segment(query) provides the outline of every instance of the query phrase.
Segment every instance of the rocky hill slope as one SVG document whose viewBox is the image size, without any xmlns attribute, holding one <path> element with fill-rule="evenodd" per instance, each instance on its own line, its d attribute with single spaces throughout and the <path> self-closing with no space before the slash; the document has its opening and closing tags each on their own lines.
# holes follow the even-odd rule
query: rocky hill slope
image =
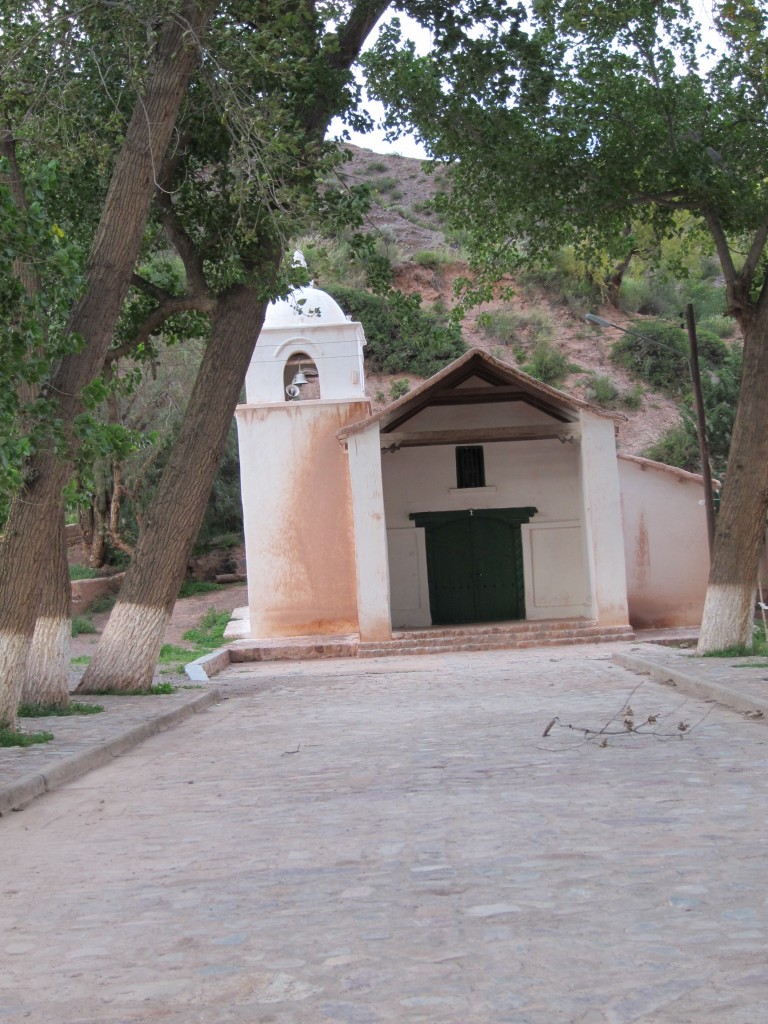
<svg viewBox="0 0 768 1024">
<path fill-rule="evenodd" d="M 565 355 L 571 368 L 561 390 L 595 402 L 595 388 L 615 392 L 619 450 L 629 454 L 640 454 L 680 418 L 674 401 L 632 381 L 626 371 L 611 364 L 610 349 L 619 336 L 618 332 L 592 327 L 583 320 L 584 309 L 574 310 L 545 286 L 508 279 L 512 295 L 473 309 L 462 323 L 466 344 L 479 347 L 516 367 L 524 364 L 538 338 L 548 337 L 552 347 Z M 347 184 L 368 183 L 374 188 L 374 202 L 366 221 L 366 229 L 377 236 L 395 265 L 395 286 L 406 293 L 420 292 L 424 306 L 450 310 L 455 303 L 454 282 L 468 271 L 458 244 L 445 236 L 439 217 L 429 206 L 441 183 L 440 173 L 426 174 L 420 161 L 396 155 L 381 155 L 350 145 L 351 160 L 341 170 Z M 394 377 L 368 373 L 365 387 L 376 409 L 388 402 Z M 592 309 L 621 326 L 629 322 L 627 316 L 613 307 Z M 503 323 L 514 325 L 515 341 L 506 340 L 492 329 Z M 408 379 L 412 387 L 421 379 L 408 374 L 397 374 L 396 380 Z M 320 287 L 328 285 L 320 278 Z"/>
</svg>

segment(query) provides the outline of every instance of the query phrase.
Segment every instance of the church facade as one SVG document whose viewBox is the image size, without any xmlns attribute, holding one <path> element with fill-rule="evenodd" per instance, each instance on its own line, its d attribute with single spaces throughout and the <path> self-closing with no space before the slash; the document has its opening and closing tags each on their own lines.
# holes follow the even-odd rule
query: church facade
<svg viewBox="0 0 768 1024">
<path fill-rule="evenodd" d="M 270 306 L 246 380 L 246 402 L 237 409 L 248 578 L 248 635 L 253 639 L 357 634 L 363 642 L 387 640 L 395 629 L 522 620 L 582 620 L 604 626 L 674 626 L 698 623 L 709 570 L 701 478 L 657 463 L 617 455 L 614 416 L 544 384 L 474 348 L 417 388 L 374 416 L 364 390 L 364 327 L 348 320 L 331 296 L 310 286 Z"/>
</svg>

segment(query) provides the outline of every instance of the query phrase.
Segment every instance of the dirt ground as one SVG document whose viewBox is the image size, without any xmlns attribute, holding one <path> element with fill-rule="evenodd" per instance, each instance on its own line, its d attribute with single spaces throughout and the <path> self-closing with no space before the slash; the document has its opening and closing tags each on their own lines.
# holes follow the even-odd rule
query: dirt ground
<svg viewBox="0 0 768 1024">
<path fill-rule="evenodd" d="M 233 584 L 222 586 L 219 590 L 184 598 L 177 601 L 165 637 L 165 643 L 184 646 L 183 633 L 197 625 L 208 610 L 213 607 L 218 611 L 230 610 L 247 604 L 247 584 Z M 101 634 L 109 618 L 109 612 L 89 616 L 97 632 L 84 634 L 72 638 L 71 655 L 74 658 L 93 655 Z"/>
</svg>

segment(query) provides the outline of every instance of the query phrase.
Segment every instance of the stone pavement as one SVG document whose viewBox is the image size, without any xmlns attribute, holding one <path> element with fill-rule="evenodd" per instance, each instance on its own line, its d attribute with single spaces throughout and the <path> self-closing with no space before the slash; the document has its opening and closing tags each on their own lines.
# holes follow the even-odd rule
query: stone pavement
<svg viewBox="0 0 768 1024">
<path fill-rule="evenodd" d="M 630 1024 L 762 1024 L 768 999 L 765 845 L 768 806 L 767 723 L 631 672 L 611 660 L 616 644 L 601 647 L 352 661 L 232 666 L 215 680 L 223 701 L 1 821 L 0 1021 L 67 1024 L 380 1024 Z M 646 736 L 622 731 L 627 699 L 636 723 L 656 717 Z M 584 727 L 609 733 L 586 741 Z"/>
</svg>

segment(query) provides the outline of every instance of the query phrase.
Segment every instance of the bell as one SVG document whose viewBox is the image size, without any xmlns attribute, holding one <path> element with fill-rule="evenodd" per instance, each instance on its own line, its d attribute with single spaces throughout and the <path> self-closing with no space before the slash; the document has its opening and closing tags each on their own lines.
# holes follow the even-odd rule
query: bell
<svg viewBox="0 0 768 1024">
<path fill-rule="evenodd" d="M 301 386 L 306 385 L 308 381 L 303 371 L 300 369 L 293 378 L 292 383 L 297 386 Z"/>
</svg>

